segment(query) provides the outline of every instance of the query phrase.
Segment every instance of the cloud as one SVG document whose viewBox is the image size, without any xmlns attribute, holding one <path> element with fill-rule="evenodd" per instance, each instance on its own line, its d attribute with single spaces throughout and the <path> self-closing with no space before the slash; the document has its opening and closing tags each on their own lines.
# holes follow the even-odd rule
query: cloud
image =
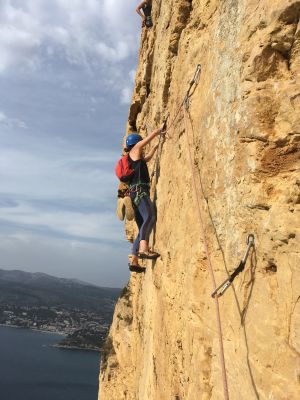
<svg viewBox="0 0 300 400">
<path fill-rule="evenodd" d="M 130 8 L 123 0 L 107 0 L 103 1 L 91 0 L 53 0 L 49 3 L 42 0 L 26 0 L 16 4 L 11 0 L 3 0 L 0 11 L 0 72 L 5 72 L 8 68 L 17 66 L 33 68 L 43 64 L 45 45 L 48 52 L 56 52 L 69 63 L 84 66 L 88 68 L 97 68 L 100 62 L 120 62 L 136 53 L 138 42 L 137 29 L 134 23 L 134 7 Z"/>
<path fill-rule="evenodd" d="M 128 84 L 122 89 L 120 99 L 121 104 L 130 104 L 132 99 L 132 94 L 135 78 L 136 71 L 132 69 L 128 74 Z"/>
<path fill-rule="evenodd" d="M 121 287 L 125 285 L 129 275 L 126 261 L 127 247 L 128 247 L 124 240 L 118 246 L 109 244 L 100 246 L 96 243 L 81 242 L 76 240 L 64 240 L 60 238 L 55 238 L 43 237 L 25 232 L 20 231 L 16 234 L 0 234 L 0 249 L 1 255 L 0 268 L 7 269 L 19 269 L 34 272 L 45 272 L 57 276 L 69 278 L 75 278 L 103 286 L 117 287 Z"/>
<path fill-rule="evenodd" d="M 112 151 L 95 150 L 73 147 L 68 143 L 56 141 L 46 141 L 32 145 L 29 135 L 26 141 L 17 148 L 6 146 L 0 147 L 0 163 L 1 179 L 0 202 L 0 220 L 20 226 L 28 226 L 34 230 L 42 228 L 51 232 L 84 240 L 117 240 L 120 235 L 120 227 L 114 214 L 117 185 L 117 180 L 113 177 L 114 163 L 119 155 Z M 116 184 L 111 184 L 114 179 Z"/>
<path fill-rule="evenodd" d="M 133 84 L 139 37 L 140 21 L 134 10 L 136 4 L 123 0 L 0 0 L 0 90 L 2 94 L 0 101 L 0 250 L 2 267 L 20 267 L 26 270 L 38 270 L 56 274 L 58 272 L 84 279 L 86 274 L 95 277 L 106 276 L 112 282 L 128 275 L 126 256 L 129 246 L 125 241 L 122 223 L 115 216 L 117 180 L 114 174 L 114 167 L 119 155 Z"/>
<path fill-rule="evenodd" d="M 134 83 L 135 80 L 136 70 L 132 69 L 133 70 L 130 70 L 129 74 L 129 78 L 130 78 L 132 83 Z"/>
<path fill-rule="evenodd" d="M 116 244 L 120 237 L 119 232 L 120 228 L 116 223 L 112 223 L 114 215 L 110 212 L 89 212 L 91 213 L 72 212 L 64 210 L 38 210 L 27 203 L 21 203 L 16 207 L 0 207 L 0 219 L 1 223 L 9 223 L 17 229 L 19 229 L 26 226 L 28 230 L 39 232 L 43 231 L 49 236 L 54 236 L 54 234 L 60 237 L 73 238 L 83 242 L 88 241 L 97 241 L 99 242 L 114 241 Z"/>
<path fill-rule="evenodd" d="M 26 129 L 28 128 L 25 122 L 17 118 L 9 118 L 4 112 L 0 111 L 0 126 L 7 128 L 17 128 Z"/>
<path fill-rule="evenodd" d="M 85 70 L 110 89 L 121 93 L 122 104 L 127 104 L 129 87 L 125 78 L 128 73 L 128 68 L 132 67 L 132 60 L 136 61 L 136 55 L 138 47 L 140 26 L 134 8 L 134 4 L 130 5 L 122 0 L 53 0 L 49 2 L 42 0 L 2 0 L 0 7 L 0 75 L 13 72 L 32 73 L 49 70 L 59 63 L 62 69 L 67 68 L 76 68 Z M 109 76 L 105 76 L 109 70 Z"/>
<path fill-rule="evenodd" d="M 132 96 L 132 89 L 130 87 L 126 87 L 122 89 L 121 94 L 121 100 L 120 98 L 121 104 L 130 104 Z"/>
<path fill-rule="evenodd" d="M 88 149 L 86 157 L 78 153 L 81 150 L 73 149 L 69 147 L 56 148 L 54 143 L 52 149 L 45 146 L 40 146 L 40 153 L 31 152 L 27 150 L 0 149 L 0 170 L 5 171 L 5 175 L 2 174 L 1 192 L 7 194 L 11 193 L 29 196 L 33 192 L 37 198 L 41 198 L 73 197 L 86 199 L 93 198 L 103 202 L 107 200 L 107 196 L 112 194 L 112 187 L 109 185 L 113 177 L 114 160 L 117 160 L 119 155 L 113 152 L 96 152 L 93 154 L 88 154 Z"/>
<path fill-rule="evenodd" d="M 123 41 L 119 41 L 116 45 L 115 47 L 110 47 L 105 43 L 104 42 L 100 42 L 95 46 L 95 50 L 102 58 L 103 59 L 112 62 L 116 62 L 121 61 L 125 59 L 129 56 L 130 52 L 130 48 L 128 44 L 127 43 Z"/>
</svg>

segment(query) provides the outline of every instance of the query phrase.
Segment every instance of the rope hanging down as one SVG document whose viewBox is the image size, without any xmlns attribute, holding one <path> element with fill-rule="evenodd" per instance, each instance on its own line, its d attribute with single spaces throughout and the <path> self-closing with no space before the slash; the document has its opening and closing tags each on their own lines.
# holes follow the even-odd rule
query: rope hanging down
<svg viewBox="0 0 300 400">
<path fill-rule="evenodd" d="M 196 175 L 200 183 L 200 189 L 202 197 L 205 199 L 201 176 L 201 173 L 198 168 L 196 170 L 191 152 L 191 146 L 192 146 L 189 133 L 189 124 L 191 129 L 193 137 L 194 139 L 194 131 L 192 121 L 189 112 L 189 106 L 192 88 L 198 84 L 201 72 L 201 65 L 198 64 L 192 80 L 190 81 L 188 89 L 173 119 L 168 127 L 166 127 L 169 114 L 164 122 L 164 128 L 161 133 L 159 139 L 159 147 L 151 178 L 155 175 L 157 180 L 158 165 L 166 132 L 170 130 L 175 123 L 182 109 L 183 110 L 185 129 L 188 145 L 188 155 L 191 172 L 193 189 L 197 207 L 202 237 L 214 291 L 213 290 L 212 296 L 215 301 L 216 313 L 218 329 L 220 355 L 220 359 L 222 372 L 224 399 L 229 400 L 229 395 L 226 370 L 221 319 L 218 298 L 223 295 L 238 274 L 244 270 L 245 266 L 251 247 L 254 246 L 254 235 L 249 235 L 247 241 L 247 248 L 244 256 L 236 270 L 218 287 L 216 285 L 216 281 L 213 267 L 209 251 L 208 242 L 206 236 L 204 222 L 201 209 L 200 198 L 197 188 Z"/>
<path fill-rule="evenodd" d="M 189 102 L 191 94 L 191 90 L 193 86 L 197 84 L 199 80 L 202 66 L 198 65 L 196 71 L 187 91 L 183 101 L 182 105 L 184 105 L 184 116 L 185 130 L 187 138 L 188 144 L 188 156 L 190 165 L 192 180 L 193 189 L 195 198 L 197 205 L 198 214 L 200 225 L 201 233 L 209 268 L 214 290 L 216 289 L 216 282 L 213 268 L 205 232 L 204 222 L 202 214 L 200 200 L 197 188 L 196 175 L 193 161 L 191 151 L 191 143 L 189 133 L 189 123 L 193 131 L 193 126 L 189 114 Z M 222 327 L 221 323 L 220 310 L 218 301 L 218 297 L 215 297 L 215 302 L 218 331 L 219 340 L 220 358 L 222 373 L 224 397 L 225 400 L 229 400 L 229 396 L 227 378 L 225 360 L 223 340 Z M 197 175 L 201 178 L 199 170 Z M 203 198 L 205 194 L 202 192 Z M 202 190 L 202 183 L 201 185 L 200 184 Z"/>
</svg>

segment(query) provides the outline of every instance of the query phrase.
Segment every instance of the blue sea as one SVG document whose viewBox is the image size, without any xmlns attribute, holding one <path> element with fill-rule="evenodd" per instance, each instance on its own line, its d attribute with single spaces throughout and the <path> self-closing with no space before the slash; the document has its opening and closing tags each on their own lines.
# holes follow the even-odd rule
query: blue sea
<svg viewBox="0 0 300 400">
<path fill-rule="evenodd" d="M 51 347 L 51 345 L 57 343 L 62 337 L 58 335 L 0 326 L 0 400 L 97 400 L 98 388 L 98 379 L 100 360 L 100 356 L 98 352 L 62 349 Z"/>
</svg>

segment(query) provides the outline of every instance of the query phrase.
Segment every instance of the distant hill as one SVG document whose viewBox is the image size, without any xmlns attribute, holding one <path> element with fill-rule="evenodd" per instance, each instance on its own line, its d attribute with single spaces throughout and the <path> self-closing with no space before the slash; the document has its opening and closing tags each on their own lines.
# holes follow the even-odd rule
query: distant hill
<svg viewBox="0 0 300 400">
<path fill-rule="evenodd" d="M 13 270 L 9 271 L 0 269 L 0 303 L 21 306 L 60 306 L 66 308 L 78 309 L 111 314 L 113 305 L 120 294 L 120 289 L 116 288 L 112 288 L 100 287 L 76 280 L 55 277 L 42 273 L 30 273 L 18 270 Z"/>
</svg>

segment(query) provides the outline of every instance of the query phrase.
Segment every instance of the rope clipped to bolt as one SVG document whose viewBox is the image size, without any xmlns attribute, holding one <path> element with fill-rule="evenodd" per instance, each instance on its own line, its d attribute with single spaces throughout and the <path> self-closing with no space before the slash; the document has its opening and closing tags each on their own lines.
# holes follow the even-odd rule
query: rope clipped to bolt
<svg viewBox="0 0 300 400">
<path fill-rule="evenodd" d="M 201 72 L 201 66 L 199 63 L 196 68 L 196 70 L 192 79 L 189 84 L 189 87 L 185 95 L 176 112 L 174 117 L 171 121 L 169 125 L 167 123 L 170 116 L 170 112 L 164 120 L 162 129 L 160 133 L 159 140 L 158 148 L 156 157 L 153 170 L 151 176 L 151 181 L 153 177 L 157 175 L 157 170 L 161 156 L 164 139 L 168 131 L 174 126 L 183 107 L 189 100 L 191 90 L 194 85 L 198 83 Z"/>
<path fill-rule="evenodd" d="M 191 153 L 191 144 L 189 130 L 189 124 L 192 131 L 193 138 L 194 136 L 194 130 L 189 110 L 190 100 L 192 88 L 196 87 L 199 81 L 202 70 L 200 64 L 198 64 L 192 80 L 190 81 L 188 89 L 174 117 L 168 127 L 167 126 L 168 115 L 164 122 L 163 128 L 160 134 L 159 141 L 158 150 L 151 178 L 156 174 L 156 184 L 157 182 L 157 170 L 161 155 L 162 147 L 166 133 L 175 124 L 180 113 L 183 109 L 185 129 L 188 145 L 188 155 L 191 172 L 193 189 L 195 198 L 197 204 L 198 216 L 200 224 L 202 238 L 208 263 L 211 278 L 214 290 L 211 296 L 214 298 L 215 302 L 219 341 L 220 357 L 223 385 L 224 399 L 229 400 L 229 395 L 225 360 L 220 310 L 218 298 L 224 294 L 224 293 L 232 283 L 235 277 L 244 270 L 251 247 L 254 247 L 254 235 L 250 234 L 247 240 L 247 248 L 244 256 L 240 263 L 234 272 L 218 287 L 217 286 L 207 240 L 205 230 L 204 220 L 202 214 L 200 202 L 200 197 L 197 188 L 196 175 L 200 183 L 200 190 L 203 198 L 205 199 L 205 196 L 199 166 L 196 170 Z"/>
<path fill-rule="evenodd" d="M 192 88 L 198 84 L 201 72 L 201 66 L 198 64 L 196 71 L 187 91 L 182 104 L 184 105 L 184 121 L 187 140 L 188 156 L 191 172 L 193 189 L 197 207 L 201 233 L 209 268 L 211 278 L 214 290 L 216 289 L 216 281 L 214 271 L 208 246 L 208 242 L 206 236 L 204 222 L 201 209 L 200 198 L 197 189 L 196 174 L 200 179 L 201 177 L 199 170 L 195 171 L 194 163 L 191 151 L 191 144 L 189 130 L 189 124 L 191 128 L 193 136 L 194 137 L 193 127 L 189 112 L 189 107 L 191 92 Z M 229 395 L 225 360 L 222 327 L 218 297 L 215 297 L 215 302 L 219 341 L 220 359 L 222 374 L 224 398 L 225 400 L 229 400 Z M 205 194 L 202 192 L 203 198 Z"/>
<path fill-rule="evenodd" d="M 199 63 L 197 66 L 193 77 L 189 84 L 189 87 L 181 103 L 176 112 L 174 117 L 168 127 L 166 131 L 166 132 L 170 130 L 177 120 L 178 116 L 179 116 L 181 111 L 185 105 L 186 104 L 190 101 L 189 100 L 193 86 L 198 84 L 201 72 L 201 66 Z"/>
</svg>

